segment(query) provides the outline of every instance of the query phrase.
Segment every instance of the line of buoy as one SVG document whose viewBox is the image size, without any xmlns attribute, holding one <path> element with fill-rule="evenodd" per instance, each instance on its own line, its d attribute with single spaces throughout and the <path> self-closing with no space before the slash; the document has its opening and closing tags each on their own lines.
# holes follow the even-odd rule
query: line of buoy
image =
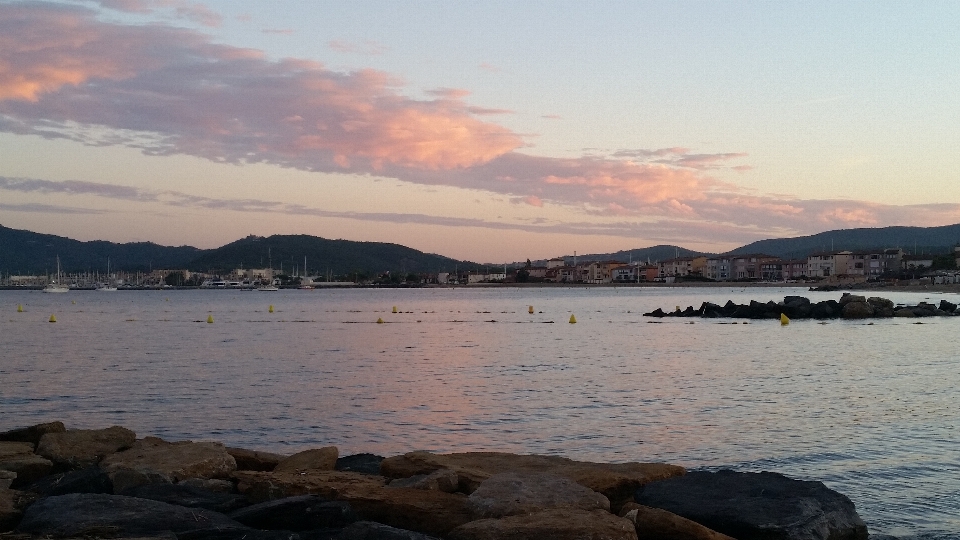
<svg viewBox="0 0 960 540">
<path fill-rule="evenodd" d="M 214 323 L 214 319 L 212 315 L 213 314 L 209 314 L 206 322 L 209 324 L 210 324 Z"/>
<path fill-rule="evenodd" d="M 269 310 L 268 308 L 269 313 L 274 313 L 274 307 L 273 305 L 269 305 Z"/>
<path fill-rule="evenodd" d="M 529 314 L 533 314 L 534 312 L 534 308 L 531 304 L 528 308 L 528 312 Z"/>
<path fill-rule="evenodd" d="M 17 312 L 20 313 L 24 312 L 23 311 L 23 307 L 22 304 L 18 304 L 17 308 Z"/>
<path fill-rule="evenodd" d="M 378 324 L 384 324 L 384 322 L 382 318 L 378 318 L 376 322 Z"/>
<path fill-rule="evenodd" d="M 573 324 L 577 323 L 577 321 L 574 315 L 572 313 L 569 320 L 570 325 L 571 324 Z"/>
<path fill-rule="evenodd" d="M 48 322 L 51 323 L 56 323 L 57 321 L 57 320 L 54 314 L 51 314 L 51 315 Z"/>
<path fill-rule="evenodd" d="M 398 310 L 396 306 L 393 306 L 392 310 L 392 314 L 393 312 L 394 314 L 398 313 Z"/>
<path fill-rule="evenodd" d="M 785 314 L 781 314 L 780 318 L 780 322 L 782 326 L 788 325 L 790 321 L 790 320 Z"/>
</svg>

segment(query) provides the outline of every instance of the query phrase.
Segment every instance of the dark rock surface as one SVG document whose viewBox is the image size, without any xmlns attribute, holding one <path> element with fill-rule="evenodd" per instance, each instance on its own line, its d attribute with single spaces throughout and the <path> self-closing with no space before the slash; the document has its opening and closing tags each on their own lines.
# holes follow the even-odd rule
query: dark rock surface
<svg viewBox="0 0 960 540">
<path fill-rule="evenodd" d="M 56 422 L 46 423 L 12 430 L 0 433 L 0 441 L 19 442 L 28 442 L 37 447 L 42 436 L 47 433 L 61 433 L 67 430 L 62 422 Z"/>
<path fill-rule="evenodd" d="M 313 495 L 305 495 L 273 500 L 244 508 L 230 514 L 231 518 L 247 526 L 259 529 L 279 529 L 299 531 L 321 528 L 341 527 L 355 521 L 356 517 L 348 503 L 343 501 L 328 501 Z"/>
<path fill-rule="evenodd" d="M 41 499 L 28 507 L 16 531 L 22 533 L 59 537 L 78 536 L 109 536 L 118 537 L 169 531 L 176 533 L 202 528 L 222 527 L 227 528 L 244 528 L 241 524 L 222 514 L 203 509 L 193 509 L 150 500 L 108 494 L 69 494 Z"/>
<path fill-rule="evenodd" d="M 794 480 L 774 472 L 744 473 L 729 471 L 713 472 L 690 472 L 686 475 L 648 484 L 636 491 L 635 498 L 639 504 L 669 511 L 739 540 L 867 540 L 866 526 L 847 497 L 827 488 L 820 482 Z"/>
<path fill-rule="evenodd" d="M 678 308 L 671 312 L 665 312 L 660 308 L 642 315 L 655 318 L 672 317 L 726 318 L 761 319 L 776 319 L 785 314 L 790 319 L 816 319 L 821 320 L 841 318 L 847 319 L 886 318 L 897 316 L 914 316 L 919 317 L 942 316 L 960 316 L 960 312 L 955 305 L 942 300 L 939 306 L 922 302 L 915 306 L 895 307 L 891 300 L 878 297 L 866 298 L 862 296 L 844 293 L 839 301 L 829 300 L 813 303 L 806 297 L 794 296 L 786 296 L 782 302 L 769 301 L 765 303 L 752 301 L 748 304 L 737 304 L 731 301 L 722 306 L 709 302 L 703 302 L 698 310 L 690 306 L 683 310 Z"/>
<path fill-rule="evenodd" d="M 380 464 L 386 458 L 374 454 L 366 453 L 362 453 L 338 458 L 334 470 L 358 472 L 368 474 L 380 475 Z"/>
<path fill-rule="evenodd" d="M 122 491 L 120 495 L 152 500 L 192 508 L 202 508 L 225 514 L 237 510 L 250 504 L 247 498 L 240 494 L 220 493 L 182 484 L 172 484 L 157 483 L 136 486 Z"/>
<path fill-rule="evenodd" d="M 78 470 L 45 477 L 30 485 L 25 489 L 44 497 L 63 495 L 73 493 L 113 493 L 113 485 L 109 477 L 97 465 Z"/>
<path fill-rule="evenodd" d="M 338 537 L 339 540 L 439 540 L 438 538 L 409 530 L 401 529 L 370 521 L 359 521 L 344 528 Z"/>
</svg>

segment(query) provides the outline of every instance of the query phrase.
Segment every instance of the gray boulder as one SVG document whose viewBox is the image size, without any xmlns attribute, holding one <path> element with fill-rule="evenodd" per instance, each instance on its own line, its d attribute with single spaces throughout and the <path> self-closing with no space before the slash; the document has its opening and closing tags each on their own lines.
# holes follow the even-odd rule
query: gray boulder
<svg viewBox="0 0 960 540">
<path fill-rule="evenodd" d="M 108 476 L 96 465 L 75 471 L 47 476 L 28 486 L 26 490 L 37 494 L 43 497 L 62 495 L 73 493 L 113 493 L 113 484 Z"/>
<path fill-rule="evenodd" d="M 131 487 L 119 493 L 121 495 L 146 499 L 192 508 L 202 508 L 222 513 L 228 513 L 251 504 L 245 496 L 238 494 L 215 492 L 188 485 L 180 484 L 152 483 Z"/>
<path fill-rule="evenodd" d="M 436 537 L 430 536 L 417 532 L 401 529 L 370 521 L 359 521 L 344 528 L 340 533 L 338 537 L 339 540 L 440 540 Z"/>
<path fill-rule="evenodd" d="M 132 446 L 136 440 L 135 433 L 127 429 L 117 426 L 96 430 L 68 430 L 64 432 L 48 432 L 42 436 L 37 447 L 36 453 L 52 462 L 61 471 L 78 469 L 99 463 L 104 457 Z"/>
<path fill-rule="evenodd" d="M 794 480 L 774 472 L 748 473 L 729 471 L 713 472 L 690 472 L 686 475 L 648 484 L 637 490 L 635 497 L 636 502 L 643 505 L 663 509 L 740 540 L 866 540 L 868 536 L 866 525 L 856 512 L 854 505 L 847 497 L 825 487 L 821 482 Z"/>
<path fill-rule="evenodd" d="M 150 500 L 116 495 L 98 494 L 70 494 L 40 499 L 27 508 L 16 532 L 44 536 L 64 537 L 77 536 L 107 536 L 118 537 L 149 534 L 167 531 L 176 533 L 202 528 L 244 528 L 241 524 L 222 514 L 203 509 L 183 507 Z"/>
<path fill-rule="evenodd" d="M 303 495 L 268 501 L 241 509 L 230 514 L 231 518 L 245 525 L 260 529 L 278 529 L 300 531 L 322 528 L 340 527 L 351 523 L 357 519 L 349 504 L 344 501 L 328 501 L 314 495 Z"/>
<path fill-rule="evenodd" d="M 436 490 L 451 493 L 457 492 L 459 481 L 457 473 L 449 469 L 441 469 L 428 474 L 416 475 L 407 478 L 395 479 L 390 482 L 389 486 L 394 488 L 403 487 L 425 490 Z"/>
</svg>

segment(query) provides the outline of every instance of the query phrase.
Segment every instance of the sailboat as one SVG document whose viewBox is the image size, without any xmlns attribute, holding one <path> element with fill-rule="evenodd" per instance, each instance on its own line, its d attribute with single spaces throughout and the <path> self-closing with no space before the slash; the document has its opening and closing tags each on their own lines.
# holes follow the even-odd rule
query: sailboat
<svg viewBox="0 0 960 540">
<path fill-rule="evenodd" d="M 256 289 L 257 291 L 268 292 L 272 292 L 279 291 L 279 288 L 273 285 L 272 259 L 272 255 L 270 250 L 268 247 L 268 258 L 271 276 L 270 277 L 271 280 L 269 284 L 262 285 Z"/>
<path fill-rule="evenodd" d="M 64 293 L 69 292 L 69 288 L 61 284 L 62 279 L 60 265 L 59 256 L 57 256 L 57 276 L 56 280 L 49 283 L 42 291 L 46 293 Z"/>
<path fill-rule="evenodd" d="M 109 283 L 98 283 L 95 290 L 103 292 L 113 292 L 118 290 L 117 287 Z M 108 256 L 107 267 L 107 280 L 111 279 L 110 278 L 110 260 Z"/>
</svg>

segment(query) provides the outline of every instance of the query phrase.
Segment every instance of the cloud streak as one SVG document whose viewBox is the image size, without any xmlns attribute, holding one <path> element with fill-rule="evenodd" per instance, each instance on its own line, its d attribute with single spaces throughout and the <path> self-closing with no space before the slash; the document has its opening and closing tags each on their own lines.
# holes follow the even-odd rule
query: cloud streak
<svg viewBox="0 0 960 540">
<path fill-rule="evenodd" d="M 960 205 L 893 206 L 846 200 L 797 200 L 780 196 L 752 194 L 721 178 L 724 172 L 740 173 L 750 170 L 745 152 L 699 153 L 685 147 L 619 150 L 610 154 L 560 158 L 530 155 L 529 138 L 487 119 L 514 111 L 468 104 L 468 90 L 447 88 L 428 90 L 426 100 L 407 97 L 400 79 L 378 70 L 334 71 L 317 62 L 295 59 L 269 60 L 259 51 L 219 44 L 200 31 L 157 24 L 135 26 L 105 22 L 94 9 L 41 2 L 0 3 L 0 131 L 103 146 L 124 145 L 157 156 L 184 154 L 224 163 L 263 163 L 309 171 L 384 176 L 425 185 L 450 186 L 498 194 L 534 207 L 562 205 L 602 219 L 621 218 L 635 224 L 668 223 L 691 239 L 724 230 L 730 241 L 849 227 L 907 224 L 938 225 L 960 221 Z M 204 15 L 203 5 L 173 0 L 101 0 L 103 8 L 149 14 L 167 13 L 211 26 L 218 20 Z M 203 201 L 169 193 L 151 201 L 247 211 L 275 211 L 266 201 Z M 342 52 L 381 54 L 385 49 L 377 43 L 330 42 L 329 47 Z M 54 189 L 49 185 L 8 182 L 3 189 Z M 115 198 L 156 196 L 136 191 L 101 193 Z M 578 225 L 577 231 L 611 230 L 607 224 Z M 70 189 L 91 188 L 72 183 Z"/>
</svg>

